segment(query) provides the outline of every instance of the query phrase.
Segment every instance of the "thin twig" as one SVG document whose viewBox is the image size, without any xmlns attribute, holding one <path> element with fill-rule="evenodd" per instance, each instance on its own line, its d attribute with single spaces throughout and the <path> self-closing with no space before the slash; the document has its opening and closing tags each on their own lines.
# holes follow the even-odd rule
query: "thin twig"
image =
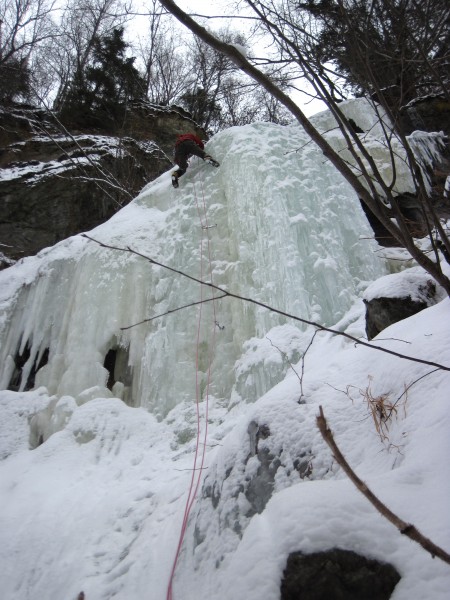
<svg viewBox="0 0 450 600">
<path fill-rule="evenodd" d="M 187 308 L 197 305 L 220 299 L 221 298 L 226 297 L 226 293 L 221 296 L 214 297 L 197 301 L 178 307 L 174 309 L 171 309 L 165 312 L 143 320 L 128 326 L 119 328 L 122 330 L 127 330 L 142 324 L 152 321 L 156 319 L 178 311 Z"/>
<path fill-rule="evenodd" d="M 450 565 L 450 554 L 435 544 L 417 530 L 415 526 L 402 520 L 394 513 L 382 502 L 378 498 L 368 487 L 355 473 L 347 462 L 339 449 L 329 428 L 321 405 L 319 407 L 320 414 L 316 418 L 317 425 L 324 440 L 330 448 L 334 458 L 341 467 L 352 482 L 357 488 L 381 514 L 395 526 L 400 532 L 419 544 L 433 557 L 437 557 Z"/>
<path fill-rule="evenodd" d="M 407 386 L 405 386 L 405 388 L 401 395 L 400 395 L 392 406 L 391 411 L 388 416 L 388 418 L 390 417 L 392 410 L 394 410 L 396 406 L 403 396 L 408 392 L 411 387 L 417 383 L 422 379 L 438 371 L 438 369 L 433 369 L 433 370 L 426 373 L 418 378 L 412 382 Z"/>
<path fill-rule="evenodd" d="M 272 341 L 267 335 L 266 338 L 275 349 L 279 352 L 289 365 L 290 367 L 297 377 L 299 381 L 301 394 L 300 399 L 303 395 L 302 379 L 299 375 L 289 359 L 288 355 L 272 342 Z"/>
<path fill-rule="evenodd" d="M 318 332 L 318 330 L 316 330 L 312 336 L 304 352 L 303 353 L 301 360 L 301 366 L 302 364 L 301 371 L 302 371 L 301 378 L 301 395 L 299 400 L 299 404 L 303 396 L 303 386 L 302 386 L 304 374 L 305 366 L 305 358 L 307 353 L 311 347 L 314 342 L 315 337 Z"/>
</svg>

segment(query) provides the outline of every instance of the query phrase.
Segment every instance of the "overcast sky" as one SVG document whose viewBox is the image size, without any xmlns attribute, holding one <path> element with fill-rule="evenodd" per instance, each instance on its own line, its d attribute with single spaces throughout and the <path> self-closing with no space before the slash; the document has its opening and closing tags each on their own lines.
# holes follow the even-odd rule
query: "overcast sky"
<svg viewBox="0 0 450 600">
<path fill-rule="evenodd" d="M 176 4 L 183 10 L 188 13 L 194 13 L 208 16 L 225 15 L 237 15 L 233 8 L 234 3 L 229 0 L 175 0 Z M 324 110 L 324 104 L 320 101 L 316 100 L 312 101 L 299 92 L 294 91 L 290 95 L 308 117 L 316 113 Z M 244 19 L 241 20 L 217 19 L 208 20 L 208 27 L 215 29 L 225 27 L 230 24 L 235 29 L 244 32 L 248 26 L 248 21 Z M 254 47 L 249 49 L 251 54 L 256 55 L 260 57 L 264 55 L 264 51 L 263 46 L 258 46 L 256 54 Z M 298 87 L 302 87 L 301 83 Z"/>
<path fill-rule="evenodd" d="M 214 15 L 228 14 L 232 12 L 228 7 L 230 6 L 230 2 L 226 0 L 175 0 L 179 7 L 187 12 L 194 12 L 199 14 Z"/>
</svg>

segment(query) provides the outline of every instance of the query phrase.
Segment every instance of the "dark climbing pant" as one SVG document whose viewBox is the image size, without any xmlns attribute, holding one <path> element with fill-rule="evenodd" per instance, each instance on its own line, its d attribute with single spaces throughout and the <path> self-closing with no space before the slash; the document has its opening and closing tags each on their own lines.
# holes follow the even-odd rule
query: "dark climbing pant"
<svg viewBox="0 0 450 600">
<path fill-rule="evenodd" d="M 184 140 L 176 146 L 175 151 L 174 161 L 179 167 L 175 173 L 176 176 L 179 177 L 185 173 L 187 169 L 188 165 L 188 160 L 190 156 L 194 155 L 204 159 L 206 154 L 196 143 L 191 140 Z"/>
</svg>

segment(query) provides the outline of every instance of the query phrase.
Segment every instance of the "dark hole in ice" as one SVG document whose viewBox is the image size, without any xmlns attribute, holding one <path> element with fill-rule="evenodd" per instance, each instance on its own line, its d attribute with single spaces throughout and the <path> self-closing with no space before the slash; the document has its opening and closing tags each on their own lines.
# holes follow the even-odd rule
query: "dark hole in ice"
<svg viewBox="0 0 450 600">
<path fill-rule="evenodd" d="M 129 359 L 129 348 L 113 343 L 110 347 L 105 356 L 103 366 L 108 372 L 108 379 L 106 385 L 108 389 L 112 391 L 116 383 L 120 382 L 123 386 L 122 398 L 126 404 L 133 407 L 132 390 L 132 367 L 130 367 L 128 363 Z"/>
<path fill-rule="evenodd" d="M 117 357 L 117 349 L 110 349 L 107 353 L 104 360 L 104 367 L 108 370 L 109 374 L 107 384 L 107 388 L 111 391 L 116 381 L 114 376 Z"/>
<path fill-rule="evenodd" d="M 21 387 L 23 382 L 23 378 L 26 377 L 26 381 L 23 390 L 28 391 L 34 388 L 36 375 L 39 370 L 48 363 L 49 354 L 49 350 L 47 347 L 38 360 L 39 352 L 28 372 L 28 368 L 31 355 L 31 350 L 28 342 L 21 354 L 18 350 L 14 358 L 15 367 L 9 384 L 8 389 L 14 391 L 18 391 Z"/>
</svg>

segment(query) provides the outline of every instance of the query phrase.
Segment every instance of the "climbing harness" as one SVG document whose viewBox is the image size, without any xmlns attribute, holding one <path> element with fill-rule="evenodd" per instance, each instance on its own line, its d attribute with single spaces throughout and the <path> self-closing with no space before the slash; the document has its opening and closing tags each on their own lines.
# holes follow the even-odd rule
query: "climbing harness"
<svg viewBox="0 0 450 600">
<path fill-rule="evenodd" d="M 200 304 L 197 328 L 196 353 L 196 401 L 197 423 L 197 436 L 192 474 L 178 543 L 170 575 L 167 591 L 166 600 L 173 600 L 173 581 L 187 526 L 189 516 L 195 500 L 201 482 L 204 465 L 208 427 L 209 395 L 209 390 L 211 379 L 211 371 L 212 359 L 215 347 L 216 326 L 224 330 L 224 326 L 219 325 L 216 314 L 215 290 L 211 287 L 213 314 L 213 319 L 210 337 L 211 343 L 211 350 L 208 357 L 207 379 L 205 391 L 205 413 L 203 423 L 203 441 L 201 442 L 200 388 L 199 375 L 199 351 L 201 340 L 201 329 L 205 286 L 201 285 Z M 200 224 L 201 233 L 200 246 L 200 280 L 203 281 L 204 274 L 203 255 L 203 248 L 205 239 L 204 232 L 206 232 L 207 252 L 207 257 L 209 265 L 209 278 L 213 284 L 211 249 L 211 241 L 208 230 L 217 226 L 208 224 L 206 204 L 202 184 L 202 208 L 199 204 L 196 188 L 194 182 L 194 193 Z M 198 450 L 200 445 L 204 446 L 202 451 Z"/>
</svg>

